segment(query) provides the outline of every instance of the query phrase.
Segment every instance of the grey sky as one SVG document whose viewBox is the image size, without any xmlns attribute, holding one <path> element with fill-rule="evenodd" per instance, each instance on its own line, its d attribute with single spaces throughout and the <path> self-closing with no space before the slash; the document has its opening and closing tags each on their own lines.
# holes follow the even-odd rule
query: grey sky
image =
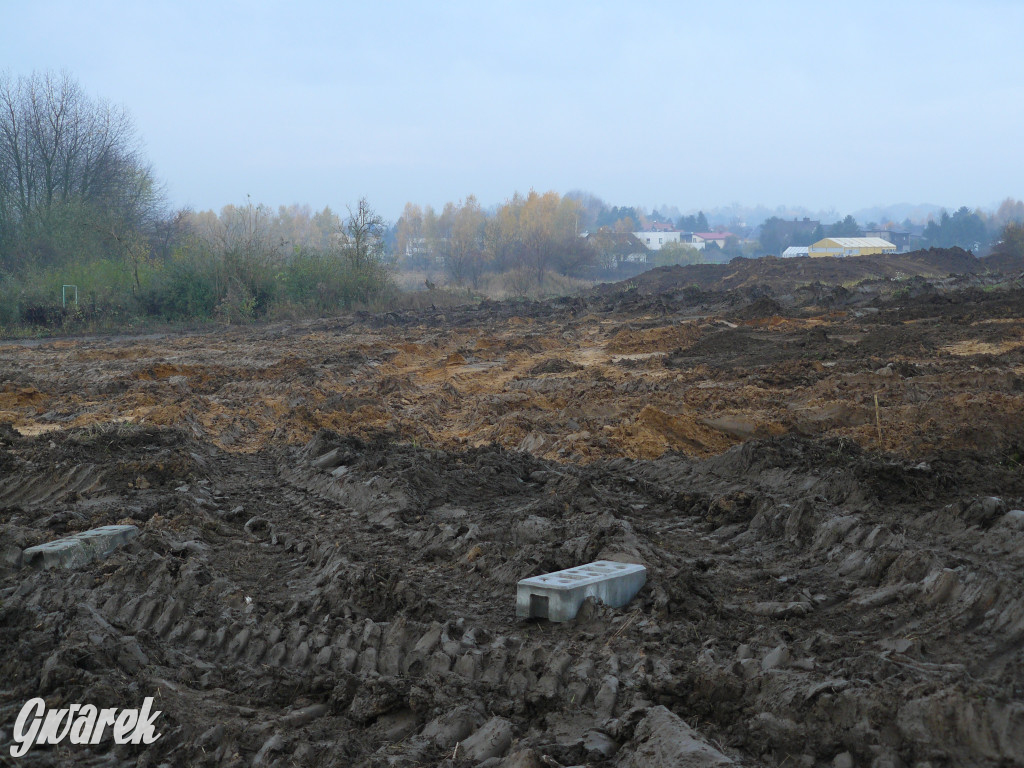
<svg viewBox="0 0 1024 768">
<path fill-rule="evenodd" d="M 364 195 L 386 217 L 396 219 L 406 201 L 437 205 L 473 194 L 487 207 L 515 192 L 585 189 L 615 204 L 709 208 L 734 202 L 851 210 L 879 203 L 916 202 L 989 206 L 1008 196 L 1023 197 L 1024 170 L 1024 3 L 994 0 L 890 2 L 476 2 L 472 3 L 204 2 L 0 0 L 0 69 L 14 75 L 65 68 L 92 94 L 123 105 L 132 113 L 158 176 L 166 181 L 172 203 L 203 209 L 252 198 L 273 205 L 299 203 L 340 208 Z"/>
</svg>

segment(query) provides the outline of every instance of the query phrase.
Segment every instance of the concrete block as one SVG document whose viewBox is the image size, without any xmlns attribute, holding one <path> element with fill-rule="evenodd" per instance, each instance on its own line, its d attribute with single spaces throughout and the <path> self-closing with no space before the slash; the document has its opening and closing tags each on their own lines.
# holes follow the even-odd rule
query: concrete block
<svg viewBox="0 0 1024 768">
<path fill-rule="evenodd" d="M 582 566 L 520 580 L 517 585 L 516 612 L 517 617 L 536 617 L 558 622 L 573 620 L 586 597 L 593 597 L 612 607 L 620 607 L 631 601 L 646 582 L 646 569 L 643 565 L 605 561 L 596 561 Z"/>
<path fill-rule="evenodd" d="M 115 549 L 138 535 L 138 528 L 133 525 L 112 525 L 90 530 L 25 549 L 23 553 L 23 562 L 27 565 L 45 568 L 73 568 L 107 556 Z"/>
</svg>

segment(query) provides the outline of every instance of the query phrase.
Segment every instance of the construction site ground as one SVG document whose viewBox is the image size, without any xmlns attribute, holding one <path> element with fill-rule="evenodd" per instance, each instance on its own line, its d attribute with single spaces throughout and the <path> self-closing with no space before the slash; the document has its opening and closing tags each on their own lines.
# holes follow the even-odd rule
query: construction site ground
<svg viewBox="0 0 1024 768">
<path fill-rule="evenodd" d="M 153 695 L 162 736 L 153 745 L 39 745 L 24 760 L 36 765 L 623 766 L 1002 766 L 1024 762 L 1024 304 L 1023 264 L 982 262 L 961 251 L 932 251 L 891 259 L 792 259 L 657 270 L 579 297 L 345 316 L 190 334 L 0 342 L 0 762 L 7 757 L 17 713 L 36 695 L 52 706 L 136 707 Z M 587 602 L 576 620 L 561 624 L 515 618 L 515 585 L 520 579 L 601 559 L 642 563 L 648 583 L 628 606 L 615 609 Z M 106 558 L 72 569 L 39 570 L 22 562 L 24 548 L 110 523 L 137 525 L 141 535 Z"/>
</svg>

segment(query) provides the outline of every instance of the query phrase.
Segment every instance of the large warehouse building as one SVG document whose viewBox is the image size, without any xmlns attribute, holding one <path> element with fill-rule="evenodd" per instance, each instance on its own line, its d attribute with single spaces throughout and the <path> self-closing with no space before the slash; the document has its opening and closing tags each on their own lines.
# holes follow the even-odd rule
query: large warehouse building
<svg viewBox="0 0 1024 768">
<path fill-rule="evenodd" d="M 894 253 L 898 250 L 895 245 L 885 240 L 875 237 L 852 238 L 848 237 L 832 237 L 823 239 L 811 245 L 808 250 L 808 255 L 812 257 L 838 257 L 857 256 L 888 253 Z"/>
</svg>

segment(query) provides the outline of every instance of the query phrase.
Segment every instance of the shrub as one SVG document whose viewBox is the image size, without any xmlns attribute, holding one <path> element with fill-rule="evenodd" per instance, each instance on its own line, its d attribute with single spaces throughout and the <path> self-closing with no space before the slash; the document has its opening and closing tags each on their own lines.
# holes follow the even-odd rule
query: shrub
<svg viewBox="0 0 1024 768">
<path fill-rule="evenodd" d="M 327 250 L 303 249 L 297 251 L 286 263 L 282 281 L 287 296 L 291 302 L 323 312 L 352 307 L 356 304 L 366 304 L 386 295 L 392 290 L 393 284 L 385 267 L 380 262 L 353 259 L 349 253 L 343 250 Z"/>
<path fill-rule="evenodd" d="M 298 249 L 287 255 L 257 234 L 218 245 L 216 238 L 190 237 L 165 260 L 154 260 L 148 253 L 129 264 L 128 260 L 94 257 L 45 269 L 25 266 L 16 273 L 0 274 L 0 325 L 64 327 L 87 323 L 111 327 L 143 317 L 171 320 L 207 320 L 216 318 L 231 323 L 246 323 L 268 316 L 326 313 L 356 306 L 378 306 L 394 297 L 394 285 L 372 237 L 361 230 L 355 230 L 362 238 L 344 238 L 336 249 Z M 61 302 L 61 285 L 72 284 L 78 286 L 78 304 L 64 308 Z"/>
</svg>

